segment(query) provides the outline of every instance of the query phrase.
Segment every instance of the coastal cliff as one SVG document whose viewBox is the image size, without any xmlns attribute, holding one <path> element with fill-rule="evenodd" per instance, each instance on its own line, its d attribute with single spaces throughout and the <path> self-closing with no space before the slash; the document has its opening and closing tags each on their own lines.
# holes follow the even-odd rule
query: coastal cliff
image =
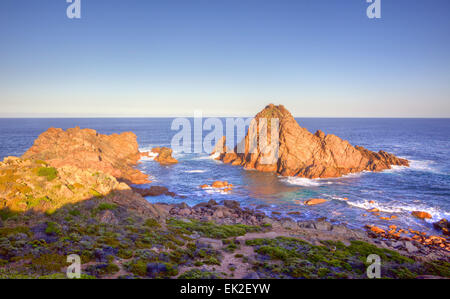
<svg viewBox="0 0 450 299">
<path fill-rule="evenodd" d="M 247 169 L 254 169 L 265 172 L 273 172 L 285 176 L 295 176 L 309 178 L 326 178 L 339 177 L 351 173 L 366 171 L 379 171 L 390 169 L 392 165 L 409 166 L 408 160 L 399 158 L 385 151 L 373 152 L 359 146 L 352 146 L 349 142 L 331 134 L 327 135 L 319 130 L 314 134 L 299 125 L 289 111 L 282 105 L 277 106 L 270 104 L 255 116 L 253 125 L 251 125 L 243 142 L 245 151 L 239 154 L 237 145 L 232 151 L 226 147 L 226 141 L 225 136 L 217 143 L 213 153 L 219 156 L 215 159 L 234 165 L 240 165 Z M 252 152 L 252 141 L 258 143 L 261 138 L 258 129 L 261 119 L 266 119 L 265 124 L 261 125 L 261 130 L 267 130 L 267 142 L 262 151 L 259 146 Z M 279 119 L 279 130 L 278 143 L 272 143 L 270 119 Z"/>
</svg>

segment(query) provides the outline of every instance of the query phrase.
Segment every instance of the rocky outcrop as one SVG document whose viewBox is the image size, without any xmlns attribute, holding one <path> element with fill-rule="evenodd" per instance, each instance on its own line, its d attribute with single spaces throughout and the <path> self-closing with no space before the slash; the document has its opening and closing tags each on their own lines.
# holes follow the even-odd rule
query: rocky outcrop
<svg viewBox="0 0 450 299">
<path fill-rule="evenodd" d="M 305 201 L 305 205 L 309 205 L 308 206 L 320 204 L 327 202 L 327 200 L 319 198 L 315 198 Z"/>
<path fill-rule="evenodd" d="M 23 155 L 24 159 L 42 160 L 48 162 L 52 167 L 74 166 L 80 169 L 98 171 L 112 175 L 120 181 L 135 184 L 140 184 L 149 183 L 148 176 L 134 168 L 141 157 L 141 153 L 139 152 L 135 134 L 131 132 L 127 132 L 119 134 L 106 135 L 100 134 L 94 130 L 90 129 L 81 129 L 78 127 L 65 130 L 57 128 L 50 128 L 36 139 L 33 146 Z"/>
<path fill-rule="evenodd" d="M 440 221 L 433 223 L 434 228 L 442 232 L 444 235 L 449 236 L 450 236 L 450 224 L 448 220 L 446 219 L 441 219 Z"/>
<path fill-rule="evenodd" d="M 217 189 L 221 189 L 225 191 L 231 191 L 233 187 L 233 185 L 232 184 L 227 182 L 228 181 L 215 181 L 210 185 L 204 184 L 199 187 L 202 189 L 207 189 L 212 188 Z"/>
<path fill-rule="evenodd" d="M 324 178 L 337 177 L 351 173 L 366 171 L 381 171 L 389 168 L 393 165 L 409 166 L 409 162 L 383 151 L 373 152 L 359 146 L 352 146 L 349 142 L 331 134 L 327 135 L 320 130 L 313 134 L 304 128 L 300 127 L 288 110 L 281 105 L 277 106 L 270 104 L 257 114 L 249 128 L 246 136 L 242 143 L 231 150 L 226 145 L 225 137 L 218 141 L 213 152 L 217 159 L 230 164 L 243 166 L 247 169 L 254 169 L 266 172 L 273 172 L 285 176 L 296 176 L 310 178 Z M 271 143 L 272 134 L 271 129 L 271 119 L 278 119 L 279 127 L 278 142 Z M 254 145 L 258 145 L 261 137 L 258 131 L 259 126 L 268 132 L 266 145 L 261 150 L 259 145 L 253 152 Z M 266 123 L 260 123 L 261 119 L 267 119 Z M 242 152 L 238 151 L 238 147 L 244 149 Z"/>
<path fill-rule="evenodd" d="M 99 172 L 95 173 L 72 166 L 63 166 L 56 169 L 43 161 L 32 160 L 28 159 L 22 159 L 15 157 L 9 157 L 0 162 L 0 208 L 7 208 L 12 211 L 19 212 L 30 210 L 41 211 L 50 211 L 58 209 L 67 204 L 81 201 L 86 199 L 103 197 L 109 194 L 113 191 L 119 191 L 130 190 L 129 186 L 122 182 L 119 182 L 111 175 Z"/>
<path fill-rule="evenodd" d="M 149 188 L 138 188 L 132 187 L 133 191 L 139 194 L 144 197 L 149 196 L 159 196 L 164 195 L 174 197 L 177 195 L 173 192 L 169 191 L 167 187 L 161 186 L 152 186 Z"/>
<path fill-rule="evenodd" d="M 412 215 L 417 218 L 422 219 L 431 219 L 432 217 L 432 215 L 426 212 L 420 211 L 415 211 L 411 212 Z"/>
<path fill-rule="evenodd" d="M 157 155 L 154 160 L 158 162 L 163 165 L 174 164 L 179 163 L 177 162 L 179 161 L 172 157 L 172 154 L 173 150 L 169 148 L 165 147 L 155 147 L 157 148 L 153 148 L 151 152 L 157 154 Z"/>
<path fill-rule="evenodd" d="M 65 207 L 82 202 L 87 203 L 100 200 L 114 203 L 128 210 L 132 210 L 142 215 L 163 221 L 169 213 L 164 208 L 154 204 L 150 204 L 136 189 L 129 186 L 124 182 L 119 181 L 111 175 L 98 171 L 85 170 L 74 166 L 53 167 L 44 161 L 18 158 L 19 157 L 7 157 L 0 164 L 0 211 L 8 211 L 14 214 L 26 212 L 47 213 L 52 213 Z M 105 221 L 115 222 L 109 215 L 105 215 Z M 162 189 L 149 188 L 155 192 Z M 167 189 L 162 190 L 170 194 Z"/>
</svg>

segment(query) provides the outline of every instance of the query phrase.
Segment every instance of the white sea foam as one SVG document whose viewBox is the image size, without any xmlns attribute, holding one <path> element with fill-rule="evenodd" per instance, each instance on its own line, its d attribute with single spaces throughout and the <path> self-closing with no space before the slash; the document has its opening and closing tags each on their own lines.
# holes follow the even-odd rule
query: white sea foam
<svg viewBox="0 0 450 299">
<path fill-rule="evenodd" d="M 383 203 L 375 202 L 371 203 L 367 200 L 357 201 L 350 201 L 352 200 L 346 202 L 351 206 L 366 210 L 377 208 L 380 212 L 391 213 L 406 213 L 410 214 L 413 211 L 423 211 L 428 213 L 432 215 L 432 219 L 428 221 L 435 221 L 439 220 L 443 218 L 448 218 L 450 215 L 450 213 L 441 210 L 437 207 L 429 207 L 421 204 L 413 205 L 415 204 L 409 205 L 402 203 Z"/>
<path fill-rule="evenodd" d="M 159 155 L 156 153 L 150 152 L 149 151 L 148 156 L 142 156 L 140 160 L 143 161 L 152 161 Z"/>
<path fill-rule="evenodd" d="M 309 187 L 321 186 L 322 185 L 330 184 L 333 182 L 326 181 L 319 179 L 312 179 L 297 177 L 283 177 L 282 180 L 283 181 L 288 184 L 292 185 L 296 185 L 300 186 Z"/>
<path fill-rule="evenodd" d="M 220 156 L 220 153 L 216 153 L 212 155 L 201 155 L 203 156 L 193 158 L 193 160 L 213 160 Z"/>
<path fill-rule="evenodd" d="M 187 170 L 183 172 L 187 173 L 204 173 L 207 171 L 205 170 Z"/>
<path fill-rule="evenodd" d="M 343 201 L 347 202 L 348 200 L 349 199 L 345 197 L 333 196 L 329 196 L 331 199 L 336 200 Z"/>
<path fill-rule="evenodd" d="M 203 192 L 204 191 L 209 194 L 221 194 L 225 195 L 230 193 L 230 191 L 226 191 L 223 189 L 218 188 L 206 187 L 207 188 L 203 188 Z"/>
<path fill-rule="evenodd" d="M 410 169 L 413 170 L 425 172 L 430 172 L 438 174 L 442 173 L 438 170 L 436 163 L 436 162 L 428 160 L 410 160 Z"/>
</svg>

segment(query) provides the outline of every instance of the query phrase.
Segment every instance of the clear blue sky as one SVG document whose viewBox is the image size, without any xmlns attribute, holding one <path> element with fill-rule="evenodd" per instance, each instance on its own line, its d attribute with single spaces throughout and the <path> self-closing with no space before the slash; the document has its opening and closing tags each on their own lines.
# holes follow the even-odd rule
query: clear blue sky
<svg viewBox="0 0 450 299">
<path fill-rule="evenodd" d="M 253 115 L 269 102 L 282 103 L 297 116 L 317 117 L 450 117 L 450 0 L 382 0 L 382 20 L 369 20 L 366 15 L 366 0 L 87 0 L 82 0 L 82 19 L 73 21 L 66 17 L 66 0 L 0 0 L 0 116 L 90 116 L 94 115 L 117 116 L 147 115 L 151 116 L 192 115 L 195 109 L 202 109 L 205 115 Z"/>
</svg>

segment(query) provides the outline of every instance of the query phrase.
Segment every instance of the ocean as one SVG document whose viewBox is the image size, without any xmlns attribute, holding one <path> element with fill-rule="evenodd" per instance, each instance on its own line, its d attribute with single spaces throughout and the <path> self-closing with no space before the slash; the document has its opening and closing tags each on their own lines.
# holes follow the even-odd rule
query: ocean
<svg viewBox="0 0 450 299">
<path fill-rule="evenodd" d="M 254 208 L 258 206 L 268 214 L 274 211 L 281 213 L 281 217 L 291 217 L 295 219 L 314 219 L 325 217 L 334 222 L 345 223 L 354 228 L 361 228 L 368 223 L 383 227 L 393 224 L 403 228 L 412 228 L 436 234 L 431 223 L 450 216 L 450 119 L 387 119 L 297 118 L 297 122 L 312 132 L 320 129 L 327 134 L 331 133 L 349 141 L 352 145 L 360 145 L 375 151 L 384 150 L 411 161 L 411 167 L 398 167 L 378 173 L 366 172 L 333 179 L 309 179 L 289 177 L 280 177 L 273 174 L 245 170 L 240 167 L 223 164 L 210 158 L 206 153 L 200 154 L 176 152 L 173 156 L 180 161 L 177 165 L 163 166 L 149 159 L 143 159 L 138 167 L 144 172 L 150 175 L 153 185 L 161 185 L 178 194 L 187 197 L 182 199 L 163 196 L 147 198 L 151 202 L 165 202 L 170 203 L 185 202 L 190 205 L 214 199 L 218 201 L 229 199 L 237 200 L 244 206 Z M 137 135 L 141 151 L 145 151 L 158 146 L 170 146 L 172 138 L 178 131 L 171 130 L 172 118 L 98 118 L 94 119 L 84 118 L 76 119 L 60 118 L 58 119 L 0 119 L 0 158 L 22 155 L 39 135 L 50 127 L 57 127 L 65 129 L 76 126 L 94 129 L 103 134 L 119 133 L 130 130 Z M 209 184 L 215 180 L 226 180 L 234 185 L 233 191 L 229 193 L 199 188 L 201 184 Z M 298 200 L 302 201 L 317 197 L 329 199 L 327 203 L 310 207 L 298 204 Z M 415 210 L 429 212 L 434 218 L 425 221 L 414 218 L 410 213 Z M 386 221 L 366 211 L 370 208 L 378 208 L 383 216 L 397 215 L 397 219 Z M 291 215 L 290 212 L 300 212 L 300 215 Z"/>
</svg>

